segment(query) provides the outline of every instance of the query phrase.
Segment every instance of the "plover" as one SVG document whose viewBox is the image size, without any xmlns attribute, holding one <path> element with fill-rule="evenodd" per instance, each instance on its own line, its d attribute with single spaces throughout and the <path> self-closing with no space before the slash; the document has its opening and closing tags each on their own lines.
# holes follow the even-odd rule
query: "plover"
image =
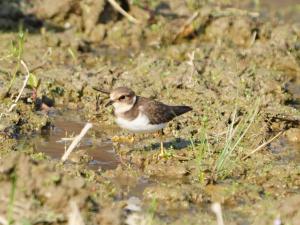
<svg viewBox="0 0 300 225">
<path fill-rule="evenodd" d="M 173 106 L 167 105 L 158 101 L 136 95 L 134 91 L 126 87 L 119 87 L 114 89 L 110 92 L 104 91 L 100 89 L 94 88 L 99 91 L 104 93 L 109 94 L 110 100 L 105 106 L 113 105 L 114 109 L 114 114 L 116 119 L 116 123 L 121 127 L 135 133 L 144 132 L 159 132 L 160 136 L 160 150 L 161 148 L 160 156 L 163 156 L 165 154 L 163 144 L 163 138 L 162 140 L 163 130 L 169 121 L 176 117 L 192 110 L 192 108 L 188 106 Z"/>
</svg>

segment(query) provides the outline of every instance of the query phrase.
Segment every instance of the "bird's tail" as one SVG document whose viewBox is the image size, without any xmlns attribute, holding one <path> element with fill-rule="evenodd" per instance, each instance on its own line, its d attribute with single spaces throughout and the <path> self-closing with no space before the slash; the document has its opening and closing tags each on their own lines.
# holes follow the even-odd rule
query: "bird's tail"
<svg viewBox="0 0 300 225">
<path fill-rule="evenodd" d="M 172 110 L 176 116 L 182 115 L 183 114 L 192 110 L 192 108 L 188 106 L 172 106 Z"/>
</svg>

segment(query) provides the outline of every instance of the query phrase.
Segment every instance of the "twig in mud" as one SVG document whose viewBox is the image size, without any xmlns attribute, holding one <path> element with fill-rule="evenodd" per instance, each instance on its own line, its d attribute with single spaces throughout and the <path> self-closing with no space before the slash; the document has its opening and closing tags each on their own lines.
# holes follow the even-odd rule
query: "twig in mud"
<svg viewBox="0 0 300 225">
<path fill-rule="evenodd" d="M 77 203 L 73 201 L 72 202 L 71 200 L 69 205 L 71 210 L 69 214 L 68 215 L 68 225 L 84 225 L 84 222 L 79 210 Z"/>
<path fill-rule="evenodd" d="M 25 69 L 27 74 L 23 83 L 23 85 L 19 92 L 18 96 L 17 97 L 13 102 L 13 103 L 10 107 L 7 112 L 9 113 L 10 112 L 16 107 L 17 103 L 19 100 L 27 84 L 28 80 L 30 76 L 30 74 L 27 66 L 23 60 L 20 61 L 22 65 Z M 0 116 L 0 120 L 4 114 L 5 113 L 1 113 Z"/>
<path fill-rule="evenodd" d="M 188 65 L 190 65 L 192 70 L 191 69 L 191 73 L 188 79 L 188 83 L 192 83 L 194 74 L 196 70 L 196 67 L 194 62 L 195 58 L 195 51 L 190 52 L 192 53 L 188 53 L 188 56 L 189 60 L 187 62 Z"/>
<path fill-rule="evenodd" d="M 266 142 L 265 142 L 259 146 L 247 155 L 242 158 L 242 160 L 244 160 L 251 156 L 252 154 L 256 153 L 256 152 L 261 150 L 262 149 L 267 145 L 271 143 L 272 141 L 276 139 L 281 135 L 283 134 L 283 131 L 280 131 L 280 132 Z"/>
<path fill-rule="evenodd" d="M 254 44 L 258 34 L 257 35 L 257 31 L 254 31 L 251 37 L 250 42 L 250 46 L 253 46 Z"/>
<path fill-rule="evenodd" d="M 30 73 L 27 66 L 23 60 L 20 61 L 22 65 L 25 69 L 27 74 L 25 80 L 24 80 L 22 88 L 21 88 L 19 93 L 17 97 L 14 102 L 15 103 L 17 103 L 19 100 L 27 84 L 30 74 Z"/>
<path fill-rule="evenodd" d="M 8 221 L 2 216 L 0 214 L 0 224 L 3 225 L 8 225 Z"/>
<path fill-rule="evenodd" d="M 141 22 L 129 14 L 114 0 L 108 0 L 108 1 L 113 7 L 114 8 L 120 13 L 124 16 L 131 22 L 137 24 L 138 24 Z"/>
<path fill-rule="evenodd" d="M 173 42 L 175 42 L 178 38 L 187 28 L 199 15 L 199 11 L 195 12 L 192 16 L 187 19 L 187 20 L 183 25 L 178 31 L 175 35 L 174 39 L 173 37 Z"/>
<path fill-rule="evenodd" d="M 217 220 L 217 224 L 220 225 L 224 225 L 223 217 L 222 215 L 222 211 L 220 203 L 216 202 L 211 205 L 211 210 L 215 213 Z"/>
<path fill-rule="evenodd" d="M 195 67 L 194 61 L 195 59 L 195 51 L 191 51 L 193 52 L 187 54 L 189 59 L 187 62 L 188 65 L 192 66 L 193 70 Z"/>
<path fill-rule="evenodd" d="M 61 159 L 63 163 L 65 161 L 66 161 L 68 157 L 70 154 L 78 144 L 85 135 L 90 128 L 92 128 L 93 125 L 90 123 L 86 123 L 84 127 L 81 131 L 79 135 L 76 136 L 71 144 L 68 148 L 66 152 L 64 154 Z"/>
</svg>

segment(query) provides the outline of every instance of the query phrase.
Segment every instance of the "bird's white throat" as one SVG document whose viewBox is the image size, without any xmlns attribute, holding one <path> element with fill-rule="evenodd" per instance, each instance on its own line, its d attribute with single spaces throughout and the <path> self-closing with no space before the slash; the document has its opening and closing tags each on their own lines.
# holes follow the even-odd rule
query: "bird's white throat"
<svg viewBox="0 0 300 225">
<path fill-rule="evenodd" d="M 113 104 L 115 111 L 116 114 L 119 114 L 124 113 L 130 110 L 134 105 L 136 101 L 136 95 L 135 97 L 134 95 L 132 104 L 130 104 L 119 102 L 114 102 Z"/>
</svg>

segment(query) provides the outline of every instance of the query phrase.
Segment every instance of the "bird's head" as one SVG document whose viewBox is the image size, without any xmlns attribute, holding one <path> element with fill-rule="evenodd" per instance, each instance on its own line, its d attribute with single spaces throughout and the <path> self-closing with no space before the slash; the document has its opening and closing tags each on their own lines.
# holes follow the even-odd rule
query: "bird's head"
<svg viewBox="0 0 300 225">
<path fill-rule="evenodd" d="M 113 105 L 116 113 L 123 113 L 131 109 L 135 103 L 136 99 L 136 97 L 135 92 L 130 89 L 126 87 L 120 87 L 113 89 L 110 93 L 110 99 L 108 103 L 105 106 Z"/>
</svg>

